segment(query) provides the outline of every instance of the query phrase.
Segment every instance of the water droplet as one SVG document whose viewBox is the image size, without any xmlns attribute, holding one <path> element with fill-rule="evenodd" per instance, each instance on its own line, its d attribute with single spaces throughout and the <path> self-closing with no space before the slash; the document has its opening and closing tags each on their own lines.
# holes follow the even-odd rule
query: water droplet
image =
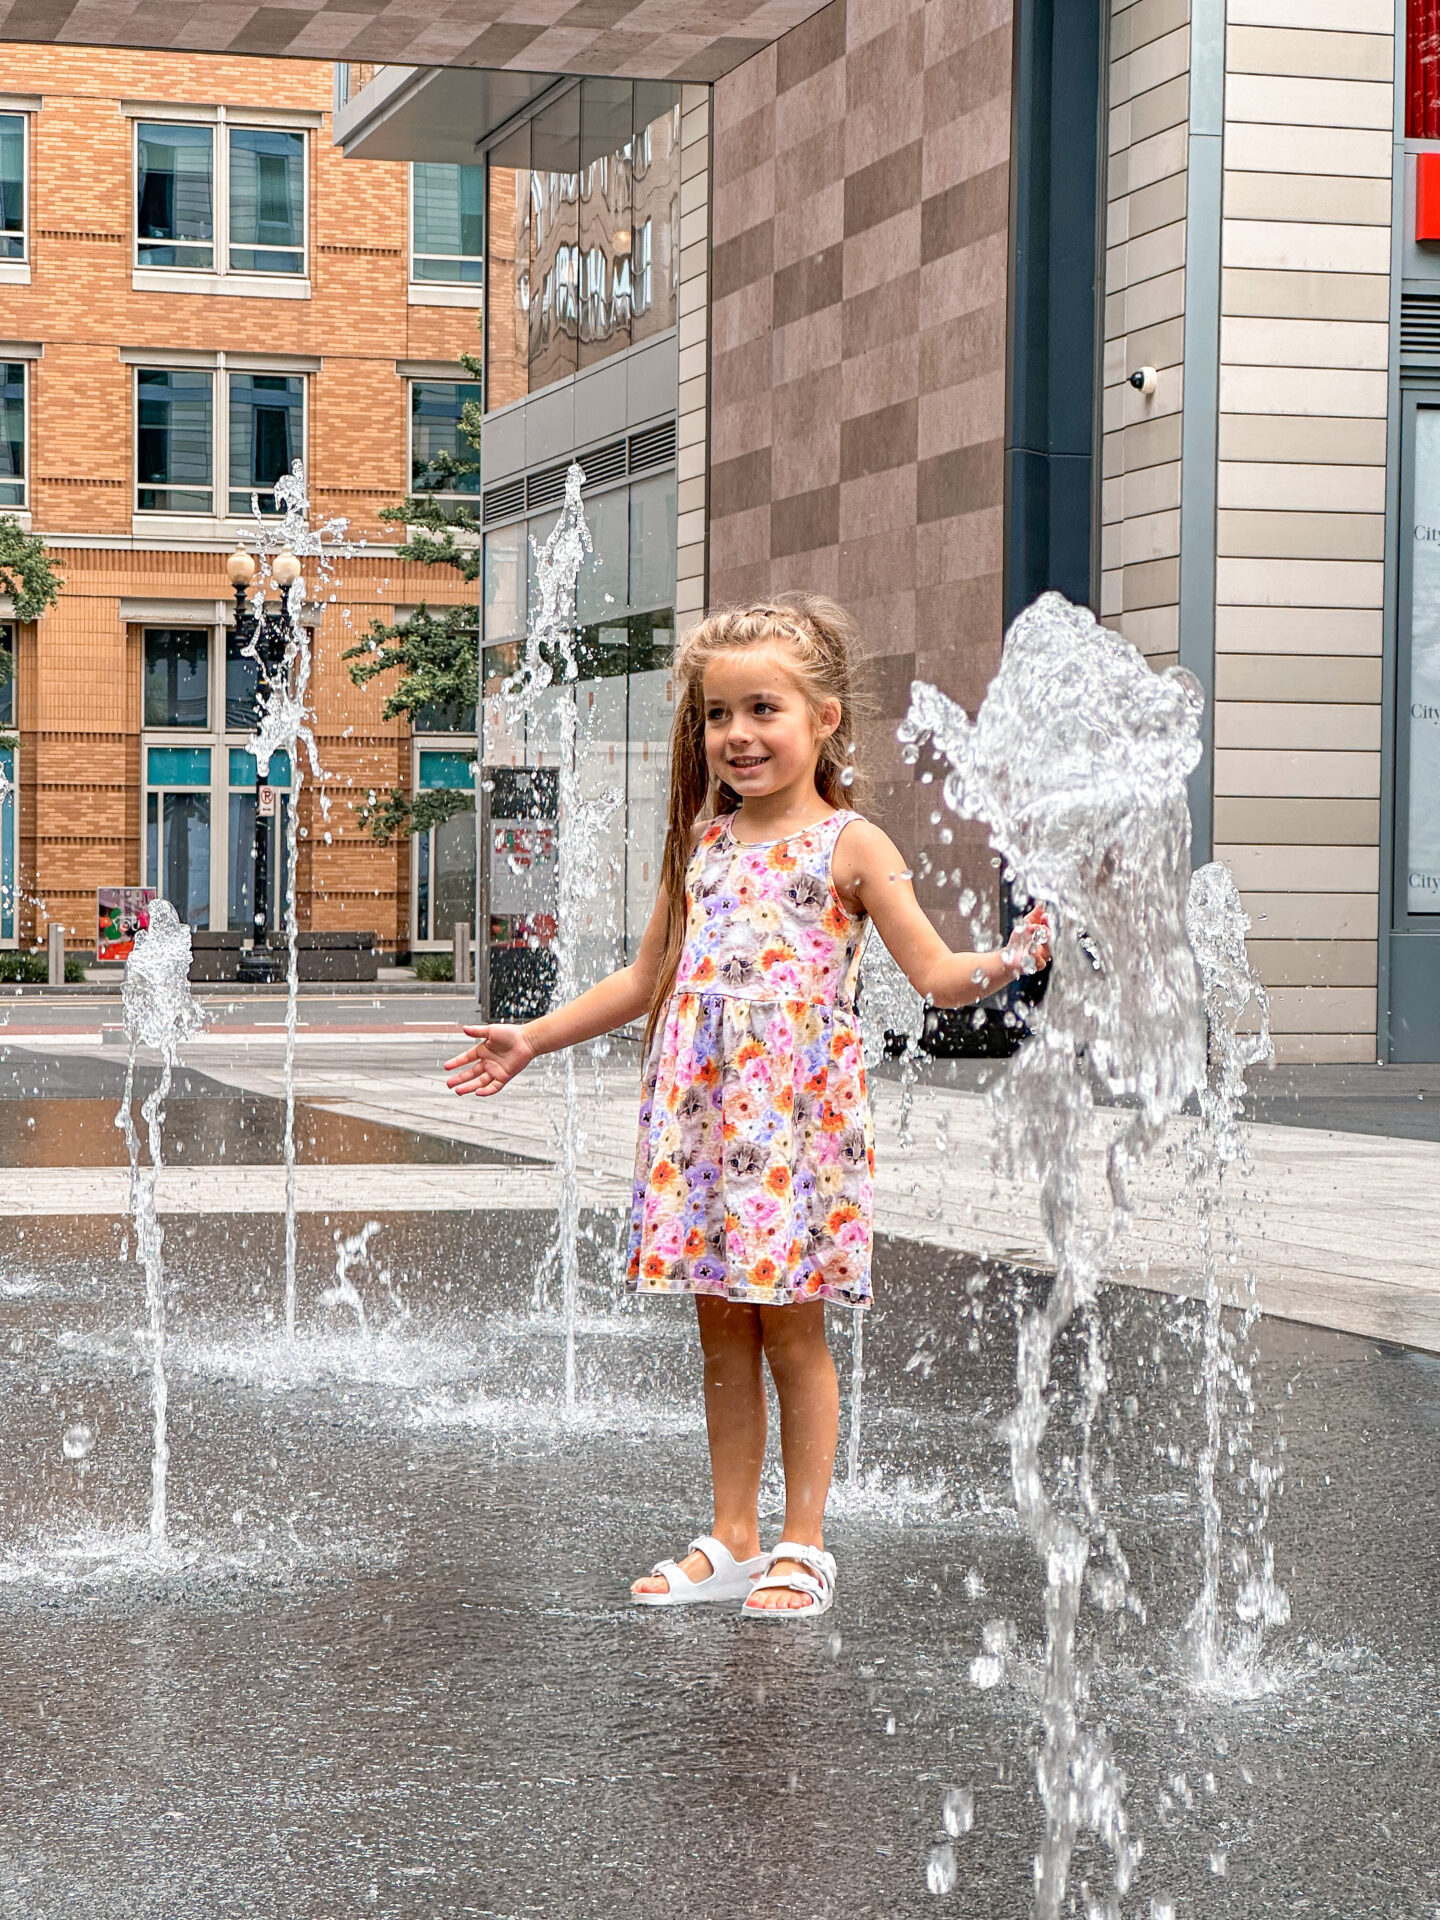
<svg viewBox="0 0 1440 1920">
<path fill-rule="evenodd" d="M 65 1428 L 62 1438 L 62 1449 L 66 1460 L 78 1462 L 87 1459 L 95 1445 L 95 1436 L 92 1428 L 84 1422 L 77 1422 Z"/>
<path fill-rule="evenodd" d="M 963 1788 L 951 1788 L 946 1795 L 943 1808 L 943 1819 L 946 1830 L 950 1835 L 958 1837 L 970 1832 L 974 1824 L 974 1796 L 971 1790 Z"/>
<path fill-rule="evenodd" d="M 955 1853 L 950 1845 L 946 1844 L 932 1848 L 927 1868 L 927 1885 L 931 1893 L 938 1897 L 949 1893 L 954 1887 L 957 1877 L 957 1867 Z"/>
<path fill-rule="evenodd" d="M 856 777 L 855 770 L 852 766 L 848 765 L 841 769 L 839 776 L 839 781 L 842 787 L 849 788 L 853 783 Z"/>
</svg>

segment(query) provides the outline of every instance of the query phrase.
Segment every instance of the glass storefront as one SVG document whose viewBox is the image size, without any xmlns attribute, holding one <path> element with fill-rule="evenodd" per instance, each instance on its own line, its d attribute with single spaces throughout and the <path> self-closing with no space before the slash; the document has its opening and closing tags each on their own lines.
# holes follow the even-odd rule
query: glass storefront
<svg viewBox="0 0 1440 1920">
<path fill-rule="evenodd" d="M 1404 823 L 1404 908 L 1409 915 L 1440 916 L 1440 406 L 1417 406 L 1413 423 L 1413 505 L 1411 533 L 1409 630 L 1402 667 L 1403 752 L 1408 765 L 1400 809 Z"/>
<path fill-rule="evenodd" d="M 499 408 L 676 325 L 679 254 L 679 89 L 666 83 L 587 79 L 558 98 L 494 149 L 490 154 L 487 233 L 487 408 Z"/>
</svg>

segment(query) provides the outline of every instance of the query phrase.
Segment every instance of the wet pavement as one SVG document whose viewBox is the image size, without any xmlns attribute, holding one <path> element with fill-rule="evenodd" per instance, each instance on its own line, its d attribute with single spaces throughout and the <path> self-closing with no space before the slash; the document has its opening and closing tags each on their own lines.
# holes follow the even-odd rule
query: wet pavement
<svg viewBox="0 0 1440 1920">
<path fill-rule="evenodd" d="M 830 1533 L 841 1573 L 834 1613 L 810 1628 L 753 1628 L 723 1610 L 645 1613 L 627 1605 L 626 1582 L 707 1522 L 694 1321 L 685 1302 L 618 1299 L 614 1217 L 588 1217 L 579 1423 L 558 1421 L 559 1327 L 536 1299 L 551 1221 L 515 1213 L 380 1216 L 367 1267 L 351 1270 L 368 1318 L 321 1300 L 354 1216 L 301 1218 L 301 1336 L 292 1351 L 275 1324 L 283 1259 L 278 1219 L 203 1217 L 170 1222 L 173 1558 L 156 1568 L 137 1545 L 148 1485 L 148 1402 L 136 1338 L 144 1303 L 120 1222 L 0 1224 L 2 1427 L 0 1912 L 32 1920 L 337 1914 L 526 1916 L 801 1914 L 808 1916 L 1024 1915 L 1038 1818 L 1031 1757 L 1040 1580 L 1014 1525 L 1000 1422 L 1010 1397 L 1014 1302 L 1027 1280 L 907 1242 L 882 1242 L 868 1342 L 861 1484 L 837 1490 Z M 1440 1902 L 1437 1446 L 1440 1364 L 1402 1351 L 1277 1322 L 1258 1327 L 1259 1457 L 1284 1438 L 1285 1487 L 1270 1528 L 1294 1615 L 1230 1699 L 1202 1698 L 1190 1684 L 1181 1628 L 1199 1582 L 1193 1309 L 1119 1290 L 1106 1300 L 1112 1380 L 1097 1477 L 1143 1612 L 1085 1616 L 1095 1712 L 1109 1722 L 1146 1852 L 1126 1916 L 1172 1900 L 1177 1917 L 1265 1913 L 1431 1920 Z M 937 1900 L 925 1878 L 949 1788 L 974 1792 L 974 1831 L 955 1840 L 956 1888 Z M 986 1628 L 1008 1621 L 1017 1641 L 995 1685 L 971 1677 Z M 1077 1353 L 1065 1351 L 1058 1432 L 1073 1409 Z M 835 1315 L 832 1341 L 847 1375 L 847 1320 Z M 778 1527 L 778 1479 L 771 1464 L 766 1525 Z"/>
</svg>

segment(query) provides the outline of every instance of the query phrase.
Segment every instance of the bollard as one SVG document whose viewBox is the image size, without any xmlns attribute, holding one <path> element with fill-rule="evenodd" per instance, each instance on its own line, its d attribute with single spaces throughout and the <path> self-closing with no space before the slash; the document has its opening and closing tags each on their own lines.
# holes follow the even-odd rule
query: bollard
<svg viewBox="0 0 1440 1920">
<path fill-rule="evenodd" d="M 47 930 L 48 985 L 52 987 L 64 985 L 65 973 L 65 930 L 62 924 L 50 923 Z"/>
<path fill-rule="evenodd" d="M 468 984 L 470 979 L 470 926 L 464 922 L 455 922 L 453 926 L 452 940 L 454 984 L 459 985 Z"/>
</svg>

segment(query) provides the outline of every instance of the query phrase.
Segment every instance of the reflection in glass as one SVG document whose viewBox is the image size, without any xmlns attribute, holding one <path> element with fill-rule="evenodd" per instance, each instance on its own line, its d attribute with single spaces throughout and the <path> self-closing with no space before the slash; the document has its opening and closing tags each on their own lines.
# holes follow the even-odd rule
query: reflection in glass
<svg viewBox="0 0 1440 1920">
<path fill-rule="evenodd" d="M 210 800 L 209 794 L 152 792 L 147 797 L 147 885 L 155 886 L 192 928 L 209 927 Z"/>
<path fill-rule="evenodd" d="M 577 590 L 578 618 L 582 626 L 620 614 L 627 604 L 628 511 L 626 490 L 622 488 L 586 501 L 586 514 L 592 538 L 593 551 L 590 559 L 581 569 Z"/>
<path fill-rule="evenodd" d="M 486 327 L 487 331 L 486 406 L 491 409 L 507 405 L 528 393 L 529 286 L 528 236 L 530 129 L 528 123 L 491 150 L 486 230 L 487 264 Z"/>
<path fill-rule="evenodd" d="M 253 931 L 256 804 L 255 791 L 232 791 L 229 797 L 228 890 L 228 926 L 248 933 Z M 273 928 L 280 924 L 282 904 L 285 896 L 288 851 L 285 824 L 290 803 L 288 795 L 281 794 L 276 814 L 263 823 L 267 839 L 267 876 L 266 925 Z"/>
<path fill-rule="evenodd" d="M 252 493 L 259 492 L 261 512 L 274 511 L 273 490 L 276 481 L 304 457 L 303 436 L 304 381 L 301 377 L 235 373 L 229 377 L 230 469 L 230 513 L 249 513 Z"/>
<path fill-rule="evenodd" d="M 1408 911 L 1413 914 L 1440 915 L 1440 408 L 1421 407 L 1415 417 L 1414 525 L 1412 531 L 1412 566 L 1408 703 L 1408 831 L 1406 853 Z"/>
<path fill-rule="evenodd" d="M 461 426 L 465 406 L 479 407 L 482 389 L 478 382 L 411 380 L 411 483 L 413 492 L 476 494 L 479 490 L 479 453 Z M 457 466 L 469 471 L 454 471 Z"/>
<path fill-rule="evenodd" d="M 140 123 L 137 132 L 137 263 L 142 266 L 211 270 L 214 266 L 213 129 L 203 125 L 168 125 Z"/>
<path fill-rule="evenodd" d="M 635 483 L 630 490 L 629 595 L 630 605 L 637 608 L 669 607 L 674 604 L 677 521 L 675 479 L 673 472 Z"/>
<path fill-rule="evenodd" d="M 150 629 L 144 632 L 144 677 L 143 722 L 146 727 L 182 727 L 202 729 L 208 727 L 208 681 L 209 635 L 206 629 Z"/>
<path fill-rule="evenodd" d="M 212 464 L 213 377 L 209 372 L 147 369 L 137 369 L 137 510 L 208 514 L 213 511 Z"/>
<path fill-rule="evenodd" d="M 232 128 L 230 132 L 229 230 L 229 264 L 232 271 L 297 275 L 304 272 L 304 176 L 305 142 L 303 133 L 257 128 Z"/>
<path fill-rule="evenodd" d="M 25 362 L 0 362 L 0 506 L 22 507 L 25 503 Z"/>
<path fill-rule="evenodd" d="M 24 174 L 25 130 L 24 115 L 3 113 L 0 117 L 0 260 L 22 260 L 25 256 L 25 183 Z"/>
<path fill-rule="evenodd" d="M 412 165 L 412 281 L 480 284 L 483 278 L 484 169 L 480 166 L 417 162 Z"/>
<path fill-rule="evenodd" d="M 8 623 L 0 623 L 0 669 L 4 669 L 4 677 L 0 684 L 0 729 L 13 727 L 15 716 L 14 637 L 14 626 Z"/>
<path fill-rule="evenodd" d="M 0 771 L 5 781 L 5 797 L 0 803 L 0 939 L 14 939 L 16 929 L 15 912 L 16 838 L 15 754 L 13 748 L 0 748 Z"/>
<path fill-rule="evenodd" d="M 579 316 L 579 228 L 580 88 L 573 89 L 534 117 L 530 127 L 531 165 L 525 227 L 516 249 L 529 260 L 529 391 L 533 391 L 576 372 Z"/>
<path fill-rule="evenodd" d="M 627 81 L 595 80 L 581 86 L 580 258 L 579 361 L 583 367 L 630 345 L 631 151 L 633 88 Z"/>
<path fill-rule="evenodd" d="M 680 118 L 679 91 L 665 83 L 639 82 L 635 88 L 635 133 L 633 149 L 632 337 L 636 343 L 672 328 L 677 322 L 679 259 Z"/>
<path fill-rule="evenodd" d="M 522 521 L 484 535 L 484 636 L 486 641 L 507 639 L 522 632 L 525 622 L 525 599 L 523 585 L 526 578 L 525 544 L 526 528 Z"/>
</svg>

